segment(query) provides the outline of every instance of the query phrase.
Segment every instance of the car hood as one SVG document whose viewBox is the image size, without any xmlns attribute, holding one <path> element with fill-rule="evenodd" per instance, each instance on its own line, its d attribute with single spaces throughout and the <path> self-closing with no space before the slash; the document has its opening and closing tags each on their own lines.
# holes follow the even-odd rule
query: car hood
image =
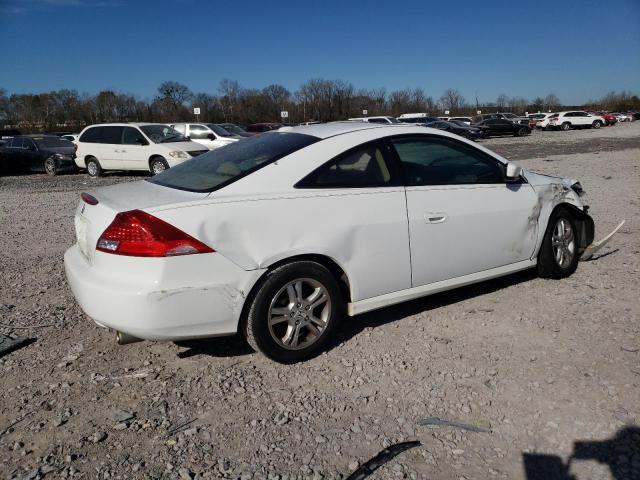
<svg viewBox="0 0 640 480">
<path fill-rule="evenodd" d="M 562 185 L 575 190 L 574 186 L 579 186 L 580 184 L 578 180 L 573 179 L 564 177 L 560 177 L 542 174 L 523 169 L 523 174 L 527 181 L 534 187 L 541 187 L 550 185 L 555 184 Z M 581 187 L 578 189 L 582 190 Z"/>
</svg>

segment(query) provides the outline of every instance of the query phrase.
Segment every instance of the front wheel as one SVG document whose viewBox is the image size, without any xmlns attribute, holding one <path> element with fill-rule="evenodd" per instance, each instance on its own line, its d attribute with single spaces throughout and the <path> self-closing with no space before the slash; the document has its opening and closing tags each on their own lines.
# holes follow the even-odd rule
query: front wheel
<svg viewBox="0 0 640 480">
<path fill-rule="evenodd" d="M 567 277 L 575 272 L 579 260 L 578 247 L 579 244 L 577 230 L 575 221 L 571 214 L 564 208 L 559 208 L 550 216 L 549 223 L 538 256 L 537 266 L 540 277 L 558 279 Z"/>
<path fill-rule="evenodd" d="M 163 172 L 167 169 L 169 168 L 169 166 L 164 158 L 160 157 L 156 157 L 151 161 L 150 166 L 150 170 L 153 175 L 157 175 Z"/>
<path fill-rule="evenodd" d="M 594 129 L 598 129 L 601 128 L 602 124 L 602 122 L 598 120 L 597 120 L 593 122 L 592 126 Z"/>
<path fill-rule="evenodd" d="M 254 350 L 261 352 L 271 359 L 281 363 L 294 363 L 314 357 L 322 351 L 332 337 L 343 310 L 343 302 L 339 286 L 333 275 L 323 265 L 310 261 L 299 261 L 280 266 L 267 274 L 252 299 L 246 318 L 245 334 L 248 342 Z"/>
<path fill-rule="evenodd" d="M 44 160 L 44 167 L 45 171 L 48 175 L 53 176 L 57 175 L 57 166 L 54 158 L 50 157 Z"/>
<path fill-rule="evenodd" d="M 517 136 L 522 137 L 526 136 L 528 134 L 528 130 L 525 128 L 520 128 L 516 133 Z"/>
</svg>

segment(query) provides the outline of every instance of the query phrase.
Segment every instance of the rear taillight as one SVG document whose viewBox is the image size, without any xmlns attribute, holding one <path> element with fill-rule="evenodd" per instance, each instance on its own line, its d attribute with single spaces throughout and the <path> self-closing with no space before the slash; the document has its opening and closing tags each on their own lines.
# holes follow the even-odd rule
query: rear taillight
<svg viewBox="0 0 640 480">
<path fill-rule="evenodd" d="M 96 249 L 102 252 L 121 255 L 147 257 L 163 257 L 215 252 L 211 248 L 182 231 L 158 218 L 140 210 L 131 211 L 118 213 L 113 221 L 100 237 L 97 244 Z"/>
<path fill-rule="evenodd" d="M 74 143 L 73 145 L 74 153 L 74 154 L 77 153 L 78 145 Z"/>
</svg>

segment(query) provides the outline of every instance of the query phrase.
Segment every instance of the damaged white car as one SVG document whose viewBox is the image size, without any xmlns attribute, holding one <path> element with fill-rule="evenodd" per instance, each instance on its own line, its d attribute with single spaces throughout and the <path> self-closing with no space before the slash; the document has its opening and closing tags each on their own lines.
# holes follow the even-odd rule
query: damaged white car
<svg viewBox="0 0 640 480">
<path fill-rule="evenodd" d="M 80 306 L 97 324 L 116 330 L 121 344 L 139 340 L 179 340 L 243 333 L 252 347 L 279 362 L 295 362 L 318 354 L 332 337 L 343 314 L 351 316 L 437 292 L 535 267 L 541 276 L 560 279 L 574 273 L 581 253 L 593 242 L 594 224 L 581 200 L 581 186 L 574 181 L 531 173 L 481 146 L 446 132 L 417 126 L 342 122 L 280 129 L 212 151 L 144 181 L 110 186 L 83 194 L 75 216 L 77 243 L 64 254 L 67 279 Z"/>
</svg>

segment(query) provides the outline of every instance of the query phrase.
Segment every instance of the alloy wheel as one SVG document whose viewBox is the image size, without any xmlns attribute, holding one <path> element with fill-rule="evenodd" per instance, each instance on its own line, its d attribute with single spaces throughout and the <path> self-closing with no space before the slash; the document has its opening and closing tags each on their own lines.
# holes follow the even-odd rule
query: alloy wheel
<svg viewBox="0 0 640 480">
<path fill-rule="evenodd" d="M 268 328 L 273 339 L 282 347 L 289 350 L 299 350 L 310 346 L 318 340 L 330 321 L 331 309 L 331 299 L 326 287 L 316 280 L 309 278 L 300 278 L 289 282 L 278 291 L 271 301 L 268 313 Z"/>
<path fill-rule="evenodd" d="M 576 250 L 576 246 L 575 237 L 571 223 L 566 218 L 559 218 L 555 225 L 552 237 L 552 245 L 554 257 L 557 265 L 562 268 L 566 268 L 572 263 Z"/>
</svg>

